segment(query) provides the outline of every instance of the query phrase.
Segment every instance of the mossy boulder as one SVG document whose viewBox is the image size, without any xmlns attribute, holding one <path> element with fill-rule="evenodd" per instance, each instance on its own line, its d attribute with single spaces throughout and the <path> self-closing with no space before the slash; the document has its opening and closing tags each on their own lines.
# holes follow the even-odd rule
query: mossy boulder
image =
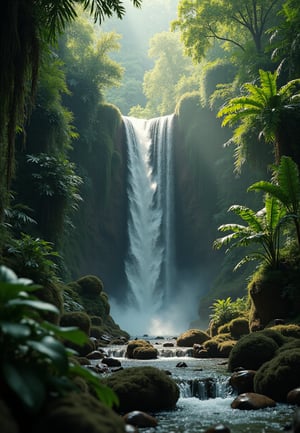
<svg viewBox="0 0 300 433">
<path fill-rule="evenodd" d="M 147 341 L 142 339 L 138 339 L 136 340 L 132 340 L 128 342 L 125 356 L 128 358 L 135 359 L 153 359 L 157 358 L 157 351 L 152 344 L 151 344 Z"/>
<path fill-rule="evenodd" d="M 210 336 L 205 332 L 198 329 L 189 329 L 183 333 L 178 336 L 176 342 L 177 342 L 177 346 L 186 347 L 193 347 L 194 344 L 202 344 L 206 341 L 210 339 Z"/>
<path fill-rule="evenodd" d="M 270 360 L 275 354 L 279 346 L 272 338 L 266 336 L 261 333 L 253 333 L 241 338 L 231 350 L 228 362 L 228 367 L 229 371 L 233 371 L 237 368 L 241 367 L 244 369 L 256 370 L 264 363 Z"/>
<path fill-rule="evenodd" d="M 133 367 L 122 370 L 115 373 L 104 380 L 105 384 L 112 388 L 119 398 L 120 404 L 117 410 L 122 413 L 137 410 L 148 411 L 148 412 L 173 409 L 175 406 L 179 397 L 179 389 L 174 380 L 163 371 L 154 367 L 146 366 L 148 367 Z"/>
<path fill-rule="evenodd" d="M 261 268 L 253 276 L 248 286 L 248 289 L 251 300 L 251 305 L 249 321 L 251 330 L 257 330 L 265 327 L 268 323 L 277 318 L 286 318 L 289 316 L 291 309 L 291 303 L 289 299 L 286 295 L 286 289 L 289 285 L 289 273 L 282 270 L 273 270 Z"/>
<path fill-rule="evenodd" d="M 63 299 L 62 290 L 58 283 L 56 284 L 49 282 L 43 285 L 43 287 L 35 291 L 34 295 L 44 302 L 50 303 L 56 307 L 61 314 L 64 308 L 63 305 Z M 59 315 L 52 313 L 47 312 L 47 313 L 43 312 L 42 315 L 46 320 L 55 324 L 59 324 Z"/>
<path fill-rule="evenodd" d="M 125 421 L 111 409 L 106 406 L 88 393 L 71 393 L 63 397 L 54 399 L 53 402 L 46 407 L 41 418 L 37 421 L 32 430 L 32 433 L 51 433 L 55 432 L 59 433 L 64 432 L 81 433 L 85 432 L 92 433 L 124 433 L 125 429 Z"/>
<path fill-rule="evenodd" d="M 236 341 L 232 340 L 227 340 L 229 341 L 224 341 L 219 343 L 218 348 L 219 352 L 219 356 L 223 358 L 227 358 L 229 357 L 232 350 L 236 344 Z"/>
<path fill-rule="evenodd" d="M 90 317 L 91 323 L 91 324 L 95 326 L 99 326 L 103 325 L 103 319 L 99 316 L 92 316 Z"/>
<path fill-rule="evenodd" d="M 97 276 L 93 275 L 86 275 L 77 280 L 76 282 L 80 289 L 81 294 L 88 296 L 98 296 L 103 290 L 103 283 Z"/>
<path fill-rule="evenodd" d="M 229 331 L 232 337 L 232 338 L 237 340 L 241 338 L 243 336 L 249 334 L 250 330 L 249 329 L 249 323 L 248 319 L 241 317 L 240 318 L 236 318 L 231 321 L 228 325 Z"/>
<path fill-rule="evenodd" d="M 268 396 L 276 401 L 282 402 L 286 402 L 287 394 L 293 389 L 300 385 L 300 349 L 292 349 L 290 350 L 286 350 L 280 353 L 272 359 L 260 367 L 254 378 L 254 391 Z"/>
<path fill-rule="evenodd" d="M 71 312 L 65 313 L 61 316 L 60 321 L 60 325 L 63 327 L 75 326 L 77 327 L 84 332 L 89 336 L 90 335 L 91 321 L 89 315 L 84 312 L 81 312 L 77 311 L 75 312 Z"/>
</svg>

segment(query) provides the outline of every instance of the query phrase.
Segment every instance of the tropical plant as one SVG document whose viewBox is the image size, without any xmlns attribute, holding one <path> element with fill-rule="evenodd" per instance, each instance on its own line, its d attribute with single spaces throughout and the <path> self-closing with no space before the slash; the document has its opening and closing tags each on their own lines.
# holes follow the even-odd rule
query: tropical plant
<svg viewBox="0 0 300 433">
<path fill-rule="evenodd" d="M 299 169 L 297 164 L 290 157 L 282 156 L 278 167 L 274 167 L 274 182 L 260 181 L 253 184 L 248 188 L 248 191 L 261 191 L 268 194 L 278 200 L 282 205 L 286 212 L 285 219 L 290 219 L 294 222 L 298 244 L 300 248 L 300 188 Z"/>
<path fill-rule="evenodd" d="M 22 233 L 20 239 L 11 239 L 8 247 L 7 248 L 7 259 L 13 266 L 16 269 L 24 276 L 33 280 L 40 284 L 44 284 L 48 282 L 53 282 L 57 280 L 56 274 L 57 270 L 57 265 L 54 260 L 58 258 L 59 254 L 53 250 L 53 246 L 51 243 L 39 238 L 34 238 L 27 234 Z"/>
<path fill-rule="evenodd" d="M 244 315 L 248 308 L 247 297 L 237 298 L 234 302 L 229 296 L 225 299 L 217 299 L 210 307 L 211 311 L 210 318 L 213 322 L 215 324 L 219 326 L 223 324 L 228 323 L 233 319 L 240 316 Z"/>
<path fill-rule="evenodd" d="M 24 408 L 31 412 L 38 412 L 49 395 L 58 396 L 77 389 L 73 380 L 76 376 L 80 376 L 92 387 L 98 398 L 111 407 L 117 400 L 116 395 L 108 388 L 101 384 L 98 376 L 83 367 L 74 364 L 71 357 L 75 353 L 64 346 L 63 341 L 68 341 L 80 345 L 84 344 L 87 340 L 87 336 L 77 328 L 71 327 L 59 327 L 42 320 L 41 313 L 48 312 L 59 314 L 55 306 L 38 300 L 32 293 L 39 287 L 31 284 L 32 280 L 18 278 L 14 272 L 8 268 L 0 266 L 0 342 L 1 346 L 0 357 L 1 397 L 9 396 L 21 402 Z"/>
<path fill-rule="evenodd" d="M 249 247 L 258 245 L 259 249 L 252 250 L 238 262 L 234 269 L 237 269 L 244 264 L 253 260 L 258 260 L 262 263 L 269 265 L 272 268 L 277 269 L 279 264 L 280 256 L 280 241 L 281 227 L 283 223 L 286 212 L 276 198 L 267 194 L 265 198 L 265 207 L 257 212 L 247 207 L 239 205 L 234 205 L 229 208 L 229 211 L 233 212 L 247 224 L 245 225 L 235 223 L 225 224 L 221 225 L 218 230 L 223 232 L 227 231 L 231 231 L 231 233 L 221 238 L 215 239 L 214 246 L 217 250 L 224 246 L 228 246 L 226 253 L 237 247 Z"/>
<path fill-rule="evenodd" d="M 247 143 L 244 138 L 247 133 L 254 127 L 258 132 L 258 139 L 263 138 L 265 142 L 272 145 L 275 156 L 275 163 L 279 165 L 280 157 L 285 154 L 289 144 L 279 133 L 282 129 L 282 125 L 284 121 L 284 116 L 287 111 L 291 117 L 300 111 L 300 79 L 296 79 L 291 81 L 279 88 L 277 82 L 280 68 L 273 73 L 268 71 L 259 70 L 260 85 L 249 83 L 244 84 L 243 89 L 247 94 L 229 100 L 219 111 L 217 117 L 223 117 L 222 126 L 228 126 L 235 127 L 232 138 L 226 144 L 234 143 L 236 145 L 235 160 L 236 169 L 239 170 L 244 162 L 245 147 Z"/>
</svg>

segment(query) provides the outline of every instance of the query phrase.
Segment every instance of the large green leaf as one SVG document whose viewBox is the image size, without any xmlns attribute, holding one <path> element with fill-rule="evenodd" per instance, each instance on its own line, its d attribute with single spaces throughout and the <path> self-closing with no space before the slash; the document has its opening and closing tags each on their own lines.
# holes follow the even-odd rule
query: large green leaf
<svg viewBox="0 0 300 433">
<path fill-rule="evenodd" d="M 27 346 L 34 350 L 44 357 L 48 358 L 48 359 L 56 369 L 58 373 L 63 374 L 67 373 L 68 369 L 68 356 L 65 348 L 63 344 L 51 336 L 44 336 L 40 341 L 30 340 L 26 342 Z"/>
<path fill-rule="evenodd" d="M 38 411 L 42 405 L 45 399 L 46 392 L 45 388 L 45 384 L 40 379 L 32 366 L 25 364 L 15 365 L 11 363 L 5 362 L 2 365 L 2 372 L 6 382 L 11 389 L 15 392 L 20 400 L 29 408 L 34 411 Z"/>
<path fill-rule="evenodd" d="M 82 331 L 79 328 L 75 327 L 60 327 L 55 325 L 48 322 L 43 322 L 42 324 L 43 328 L 44 328 L 54 333 L 56 337 L 60 337 L 73 343 L 80 345 L 82 345 L 88 341 L 88 336 Z"/>
<path fill-rule="evenodd" d="M 41 311 L 54 313 L 59 314 L 59 310 L 52 304 L 37 300 L 27 299 L 13 299 L 7 302 L 7 307 L 17 307 L 15 306 L 29 307 L 33 309 Z"/>
<path fill-rule="evenodd" d="M 24 324 L 14 323 L 4 322 L 0 322 L 0 328 L 2 333 L 6 335 L 8 335 L 12 338 L 16 339 L 20 339 L 28 337 L 31 333 L 31 331 L 30 327 Z"/>
</svg>

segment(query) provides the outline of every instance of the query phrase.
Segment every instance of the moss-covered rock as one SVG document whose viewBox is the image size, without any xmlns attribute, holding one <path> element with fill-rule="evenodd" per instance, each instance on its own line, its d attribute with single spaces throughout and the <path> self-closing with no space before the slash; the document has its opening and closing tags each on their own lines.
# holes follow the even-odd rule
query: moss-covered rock
<svg viewBox="0 0 300 433">
<path fill-rule="evenodd" d="M 54 432 L 61 433 L 65 432 L 80 433 L 86 432 L 91 433 L 124 433 L 125 429 L 125 425 L 124 420 L 111 409 L 106 406 L 89 394 L 85 393 L 71 393 L 63 397 L 54 399 L 52 403 L 47 406 L 41 418 L 35 424 L 31 433 L 52 433 Z"/>
<path fill-rule="evenodd" d="M 232 340 L 227 340 L 229 341 L 224 341 L 219 343 L 218 348 L 219 352 L 219 356 L 223 358 L 227 358 L 229 357 L 232 350 L 236 344 L 236 341 Z"/>
<path fill-rule="evenodd" d="M 251 305 L 249 321 L 251 330 L 255 330 L 263 328 L 271 321 L 278 318 L 287 318 L 291 310 L 291 305 L 290 300 L 286 295 L 286 289 L 289 284 L 289 273 L 281 270 L 273 270 L 262 268 L 253 275 L 253 277 L 248 286 L 249 293 L 251 300 Z"/>
<path fill-rule="evenodd" d="M 156 358 L 157 356 L 157 351 L 152 344 L 151 344 L 147 341 L 143 339 L 138 339 L 136 340 L 132 340 L 128 342 L 125 356 L 128 358 L 135 359 L 147 359 Z"/>
<path fill-rule="evenodd" d="M 278 332 L 287 337 L 291 337 L 300 339 L 300 325 L 294 324 L 289 324 L 285 325 L 279 325 L 273 326 L 267 329 L 269 329 L 274 330 Z"/>
<path fill-rule="evenodd" d="M 250 330 L 249 329 L 249 324 L 248 319 L 241 317 L 232 320 L 228 325 L 229 331 L 233 339 L 239 339 L 243 336 L 249 334 Z"/>
<path fill-rule="evenodd" d="M 245 369 L 256 370 L 264 363 L 270 360 L 275 354 L 279 346 L 272 338 L 266 336 L 261 333 L 253 333 L 241 338 L 236 344 L 231 351 L 228 362 L 228 368 L 230 372 L 237 368 L 241 367 Z"/>
<path fill-rule="evenodd" d="M 103 319 L 99 316 L 90 316 L 91 324 L 95 326 L 99 326 L 103 325 Z"/>
<path fill-rule="evenodd" d="M 80 290 L 83 295 L 90 296 L 95 296 L 100 295 L 100 294 L 103 290 L 103 283 L 97 276 L 93 275 L 86 275 L 77 280 L 76 282 L 80 288 Z"/>
<path fill-rule="evenodd" d="M 104 380 L 105 384 L 112 388 L 119 398 L 120 404 L 117 410 L 121 412 L 128 412 L 133 410 L 152 411 L 166 410 L 174 408 L 179 397 L 179 390 L 177 385 L 174 380 L 165 373 L 157 368 L 148 366 L 149 367 L 132 367 L 117 372 Z"/>
<path fill-rule="evenodd" d="M 267 395 L 268 396 L 276 401 L 282 402 L 286 402 L 287 394 L 293 389 L 300 385 L 300 349 L 293 349 L 291 350 L 286 350 L 280 353 L 272 359 L 260 367 L 254 378 L 254 388 L 255 392 Z"/>
<path fill-rule="evenodd" d="M 75 312 L 71 312 L 65 313 L 61 316 L 60 321 L 60 325 L 64 327 L 72 326 L 76 326 L 77 327 L 84 332 L 89 336 L 90 335 L 91 321 L 89 316 L 85 312 L 81 312 L 77 311 Z"/>
<path fill-rule="evenodd" d="M 189 329 L 183 333 L 178 336 L 176 342 L 177 342 L 177 346 L 186 347 L 193 347 L 194 344 L 202 344 L 206 341 L 210 339 L 210 336 L 205 332 L 198 329 Z"/>
</svg>

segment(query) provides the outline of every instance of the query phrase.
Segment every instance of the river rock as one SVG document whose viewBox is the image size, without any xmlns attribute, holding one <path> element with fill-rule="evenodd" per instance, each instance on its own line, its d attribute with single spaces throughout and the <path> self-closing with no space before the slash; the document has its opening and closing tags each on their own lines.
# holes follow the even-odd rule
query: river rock
<svg viewBox="0 0 300 433">
<path fill-rule="evenodd" d="M 222 424 L 218 424 L 216 425 L 211 427 L 206 430 L 205 433 L 230 433 L 230 429 L 226 426 Z"/>
<path fill-rule="evenodd" d="M 129 411 L 137 410 L 149 412 L 153 412 L 163 410 L 173 409 L 175 406 L 179 397 L 179 388 L 175 381 L 163 371 L 155 367 L 146 366 L 144 367 L 131 367 L 117 372 L 103 380 L 103 383 L 111 388 L 117 394 L 120 403 L 116 410 L 122 413 L 131 412 Z"/>
<path fill-rule="evenodd" d="M 250 393 L 244 393 L 237 396 L 231 404 L 232 409 L 250 410 L 254 410 L 261 409 L 269 407 L 273 407 L 276 406 L 276 402 L 270 398 L 266 396 L 261 394 L 254 393 L 248 392 Z"/>
<path fill-rule="evenodd" d="M 157 419 L 153 417 L 145 412 L 141 411 L 132 411 L 124 415 L 124 419 L 127 424 L 130 424 L 139 427 L 143 428 L 146 427 L 156 427 L 158 424 Z"/>
<path fill-rule="evenodd" d="M 104 358 L 105 354 L 101 351 L 97 350 L 95 350 L 91 352 L 86 355 L 86 358 L 90 360 L 93 359 L 93 360 L 97 359 L 101 359 Z"/>
<path fill-rule="evenodd" d="M 239 394 L 245 393 L 248 392 L 253 392 L 254 388 L 254 376 L 256 372 L 253 370 L 240 370 L 242 371 L 237 371 L 233 373 L 229 380 L 229 383 L 235 391 Z"/>
<path fill-rule="evenodd" d="M 287 396 L 287 403 L 290 404 L 294 404 L 298 406 L 300 406 L 300 387 L 290 390 Z"/>
<path fill-rule="evenodd" d="M 109 357 L 104 357 L 101 362 L 109 367 L 119 367 L 121 366 L 121 362 L 117 359 Z"/>
</svg>

